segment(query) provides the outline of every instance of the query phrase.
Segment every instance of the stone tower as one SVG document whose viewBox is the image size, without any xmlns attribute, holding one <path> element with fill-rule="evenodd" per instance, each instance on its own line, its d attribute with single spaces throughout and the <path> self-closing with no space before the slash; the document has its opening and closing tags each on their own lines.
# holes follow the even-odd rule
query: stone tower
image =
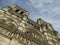
<svg viewBox="0 0 60 45">
<path fill-rule="evenodd" d="M 51 24 L 47 22 L 40 18 L 40 19 L 37 20 L 37 22 L 40 26 L 41 30 L 40 30 L 45 36 L 47 40 L 48 45 L 59 45 L 58 36 L 58 32 L 53 28 Z"/>
<path fill-rule="evenodd" d="M 0 10 L 0 45 L 47 45 L 46 42 L 43 41 L 44 39 L 41 32 L 39 31 L 40 29 L 40 25 L 39 25 L 35 22 L 32 20 L 28 18 L 28 14 L 29 15 L 27 11 L 15 5 L 16 6 L 8 6 L 1 9 Z"/>
<path fill-rule="evenodd" d="M 58 42 L 57 31 L 56 31 L 53 29 L 51 24 L 46 22 L 40 18 L 37 20 L 37 22 L 34 21 L 29 18 L 28 19 L 29 14 L 28 11 L 25 10 L 15 5 L 16 6 L 8 6 L 1 9 L 0 10 L 0 45 L 58 45 Z"/>
</svg>

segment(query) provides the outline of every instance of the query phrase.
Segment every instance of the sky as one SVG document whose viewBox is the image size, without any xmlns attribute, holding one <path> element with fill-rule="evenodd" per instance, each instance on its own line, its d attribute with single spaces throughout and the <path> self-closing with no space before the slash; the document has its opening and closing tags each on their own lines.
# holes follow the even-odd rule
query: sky
<svg viewBox="0 0 60 45">
<path fill-rule="evenodd" d="M 30 18 L 35 21 L 39 18 L 41 18 L 46 21 L 52 24 L 52 25 L 57 32 L 58 30 L 59 35 L 60 33 L 60 29 L 59 31 L 60 27 L 60 0 L 0 0 L 0 8 L 13 5 L 17 5 L 26 10 L 29 12 L 29 18 Z"/>
</svg>

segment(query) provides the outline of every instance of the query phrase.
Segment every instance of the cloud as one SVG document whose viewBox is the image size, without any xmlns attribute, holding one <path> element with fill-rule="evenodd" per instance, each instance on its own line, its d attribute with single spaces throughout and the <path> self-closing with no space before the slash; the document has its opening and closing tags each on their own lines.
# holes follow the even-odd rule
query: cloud
<svg viewBox="0 0 60 45">
<path fill-rule="evenodd" d="M 52 24 L 53 24 L 54 28 L 58 31 L 60 32 L 59 30 L 60 28 L 59 29 L 60 23 L 59 24 L 60 20 L 60 0 L 37 0 L 39 1 L 35 0 L 31 0 L 29 1 L 33 4 L 31 4 L 34 8 L 38 9 L 37 14 L 39 10 L 39 14 L 38 17 L 35 13 L 36 17 L 35 18 L 37 17 L 38 19 L 40 17 L 49 22 Z"/>
<path fill-rule="evenodd" d="M 37 0 L 39 1 L 35 0 L 30 0 L 31 3 L 37 8 L 39 8 L 43 6 L 45 2 L 46 3 L 53 3 L 54 0 Z"/>
<path fill-rule="evenodd" d="M 6 6 L 13 5 L 19 0 L 0 0 L 0 7 L 5 7 Z"/>
</svg>

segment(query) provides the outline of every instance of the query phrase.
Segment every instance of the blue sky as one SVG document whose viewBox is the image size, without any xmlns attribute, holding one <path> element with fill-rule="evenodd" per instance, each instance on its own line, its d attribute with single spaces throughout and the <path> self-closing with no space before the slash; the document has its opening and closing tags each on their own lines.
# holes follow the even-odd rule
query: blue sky
<svg viewBox="0 0 60 45">
<path fill-rule="evenodd" d="M 46 21 L 52 24 L 56 31 L 57 30 L 60 34 L 60 29 L 59 31 L 60 27 L 60 22 L 59 24 L 60 20 L 60 0 L 0 0 L 0 8 L 7 6 L 16 5 L 17 5 L 28 11 L 29 11 L 29 18 L 30 18 L 36 21 L 38 19 L 36 18 L 41 18 Z"/>
</svg>

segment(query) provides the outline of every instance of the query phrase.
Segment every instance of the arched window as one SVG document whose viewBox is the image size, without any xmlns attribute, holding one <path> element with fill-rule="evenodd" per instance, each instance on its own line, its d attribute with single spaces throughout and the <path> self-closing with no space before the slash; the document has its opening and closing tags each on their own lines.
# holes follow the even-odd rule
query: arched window
<svg viewBox="0 0 60 45">
<path fill-rule="evenodd" d="M 4 19 L 0 19 L 0 23 L 5 23 L 7 21 Z"/>
<path fill-rule="evenodd" d="M 4 27 L 3 26 L 5 25 L 6 20 L 4 19 L 0 19 L 0 26 Z"/>
<path fill-rule="evenodd" d="M 7 24 L 8 26 L 8 30 L 11 32 L 15 34 L 18 29 L 17 28 L 13 23 L 9 23 Z"/>
</svg>

